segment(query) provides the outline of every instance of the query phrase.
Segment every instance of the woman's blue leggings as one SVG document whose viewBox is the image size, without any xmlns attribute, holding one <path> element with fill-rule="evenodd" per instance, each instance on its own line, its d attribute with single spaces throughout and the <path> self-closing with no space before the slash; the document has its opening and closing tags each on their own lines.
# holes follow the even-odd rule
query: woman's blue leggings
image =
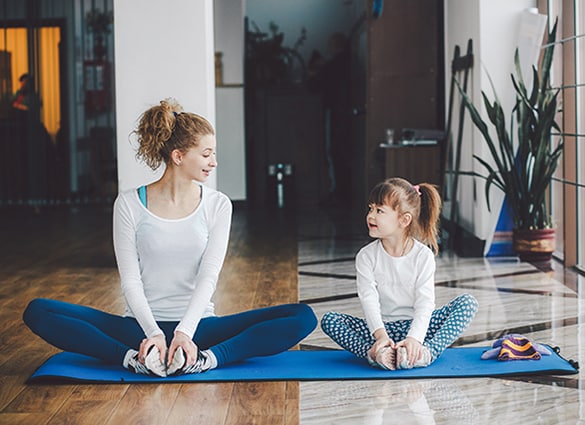
<svg viewBox="0 0 585 425">
<path fill-rule="evenodd" d="M 464 294 L 457 297 L 444 306 L 436 310 L 432 314 L 427 332 L 423 343 L 431 353 L 433 361 L 437 358 L 466 330 L 478 309 L 478 302 L 472 295 Z M 345 314 L 333 312 L 327 312 L 321 320 L 321 326 L 324 332 L 334 341 L 343 348 L 361 358 L 366 358 L 368 350 L 372 347 L 375 341 L 364 319 Z M 386 332 L 393 341 L 400 342 L 407 336 L 412 320 L 402 320 L 398 321 L 385 323 Z"/>
<path fill-rule="evenodd" d="M 292 347 L 314 330 L 317 320 L 311 308 L 303 304 L 288 304 L 258 309 L 221 317 L 215 316 L 201 319 L 193 340 L 201 350 L 210 349 L 217 358 L 219 366 L 256 356 L 272 355 L 286 350 Z M 52 345 L 63 350 L 79 353 L 98 358 L 108 363 L 121 364 L 127 351 L 132 348 L 137 350 L 145 335 L 138 323 L 134 318 L 110 314 L 93 308 L 51 299 L 35 299 L 29 303 L 23 315 L 24 322 L 36 334 Z M 169 346 L 178 321 L 163 321 L 158 323 L 165 335 Z"/>
</svg>

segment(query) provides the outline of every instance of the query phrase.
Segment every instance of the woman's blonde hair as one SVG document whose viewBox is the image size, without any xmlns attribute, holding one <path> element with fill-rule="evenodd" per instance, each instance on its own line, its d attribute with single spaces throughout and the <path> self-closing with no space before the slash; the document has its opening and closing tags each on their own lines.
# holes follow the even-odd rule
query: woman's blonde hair
<svg viewBox="0 0 585 425">
<path fill-rule="evenodd" d="M 413 219 L 406 231 L 408 236 L 414 237 L 429 246 L 435 254 L 439 251 L 438 244 L 439 224 L 441 205 L 441 198 L 436 186 L 428 183 L 422 183 L 414 185 L 402 178 L 389 178 L 375 186 L 370 193 L 368 203 L 376 205 L 387 205 L 400 214 L 410 213 Z"/>
<path fill-rule="evenodd" d="M 184 112 L 180 104 L 175 99 L 166 99 L 161 101 L 159 105 L 155 105 L 144 112 L 140 117 L 138 127 L 132 132 L 137 136 L 138 146 L 136 156 L 154 170 L 158 168 L 162 163 L 168 164 L 171 159 L 171 152 L 176 149 L 184 153 L 192 147 L 197 145 L 202 137 L 208 135 L 215 135 L 213 127 L 206 119 L 194 113 Z"/>
</svg>

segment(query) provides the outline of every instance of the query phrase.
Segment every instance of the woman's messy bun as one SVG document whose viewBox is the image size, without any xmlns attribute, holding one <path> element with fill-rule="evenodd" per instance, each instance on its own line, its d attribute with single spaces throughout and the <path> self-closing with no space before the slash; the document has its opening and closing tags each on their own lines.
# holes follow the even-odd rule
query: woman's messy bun
<svg viewBox="0 0 585 425">
<path fill-rule="evenodd" d="M 183 152 L 196 145 L 202 136 L 214 134 L 213 126 L 204 118 L 194 113 L 184 113 L 181 105 L 174 99 L 169 98 L 161 101 L 159 105 L 153 106 L 141 115 L 137 129 L 133 133 L 137 135 L 138 147 L 136 156 L 154 170 L 158 168 L 162 163 L 168 164 L 173 150 L 177 149 Z"/>
</svg>

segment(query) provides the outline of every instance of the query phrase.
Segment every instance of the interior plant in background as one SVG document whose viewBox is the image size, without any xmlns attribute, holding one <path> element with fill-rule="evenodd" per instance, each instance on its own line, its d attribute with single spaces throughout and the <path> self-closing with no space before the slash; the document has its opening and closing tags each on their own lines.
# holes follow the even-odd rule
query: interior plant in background
<svg viewBox="0 0 585 425">
<path fill-rule="evenodd" d="M 106 48 L 104 44 L 104 39 L 111 31 L 111 26 L 113 22 L 113 13 L 110 11 L 108 12 L 97 9 L 93 9 L 86 13 L 86 22 L 87 28 L 94 38 L 94 59 L 103 59 L 106 53 Z"/>
<path fill-rule="evenodd" d="M 257 24 L 253 23 L 254 30 L 246 30 L 246 70 L 248 82 L 258 86 L 273 86 L 298 84 L 306 78 L 306 67 L 303 59 L 299 52 L 299 48 L 303 45 L 307 37 L 306 29 L 302 27 L 300 35 L 292 47 L 283 46 L 284 32 L 279 32 L 279 28 L 274 22 L 270 22 L 269 27 L 270 34 L 261 31 Z"/>
<path fill-rule="evenodd" d="M 550 267 L 550 262 L 555 246 L 555 232 L 547 201 L 547 191 L 565 145 L 560 137 L 554 147 L 551 142 L 551 132 L 556 129 L 560 134 L 560 129 L 555 119 L 558 109 L 558 90 L 552 88 L 550 82 L 550 72 L 556 39 L 557 21 L 547 37 L 540 63 L 540 70 L 532 66 L 532 86 L 529 92 L 522 75 L 517 48 L 515 52 L 515 74 L 511 76 L 515 92 L 515 103 L 511 113 L 509 131 L 501 104 L 495 93 L 493 103 L 482 90 L 482 96 L 488 119 L 492 126 L 493 133 L 477 108 L 460 87 L 460 94 L 474 124 L 480 131 L 490 151 L 492 163 L 474 154 L 475 159 L 480 162 L 487 174 L 475 172 L 462 172 L 485 179 L 485 192 L 488 208 L 490 208 L 489 196 L 491 187 L 495 186 L 505 193 L 513 222 L 513 248 L 522 261 L 528 261 L 543 267 Z"/>
</svg>

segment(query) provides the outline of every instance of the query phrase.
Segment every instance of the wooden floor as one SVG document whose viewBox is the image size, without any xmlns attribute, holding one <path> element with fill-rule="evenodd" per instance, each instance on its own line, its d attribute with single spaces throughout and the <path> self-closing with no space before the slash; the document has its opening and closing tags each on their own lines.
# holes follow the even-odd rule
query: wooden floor
<svg viewBox="0 0 585 425">
<path fill-rule="evenodd" d="M 0 210 L 0 320 L 3 325 L 0 331 L 0 424 L 291 424 L 299 424 L 299 384 L 295 382 L 103 385 L 27 384 L 27 378 L 47 359 L 58 351 L 30 332 L 24 325 L 21 317 L 26 304 L 35 297 L 48 297 L 91 306 L 115 313 L 123 313 L 123 306 L 111 241 L 111 209 L 97 206 L 74 209 L 60 208 L 36 212 L 28 210 Z M 297 251 L 294 221 L 279 210 L 260 215 L 236 208 L 228 253 L 215 298 L 217 314 L 227 314 L 253 308 L 298 300 Z"/>
</svg>

